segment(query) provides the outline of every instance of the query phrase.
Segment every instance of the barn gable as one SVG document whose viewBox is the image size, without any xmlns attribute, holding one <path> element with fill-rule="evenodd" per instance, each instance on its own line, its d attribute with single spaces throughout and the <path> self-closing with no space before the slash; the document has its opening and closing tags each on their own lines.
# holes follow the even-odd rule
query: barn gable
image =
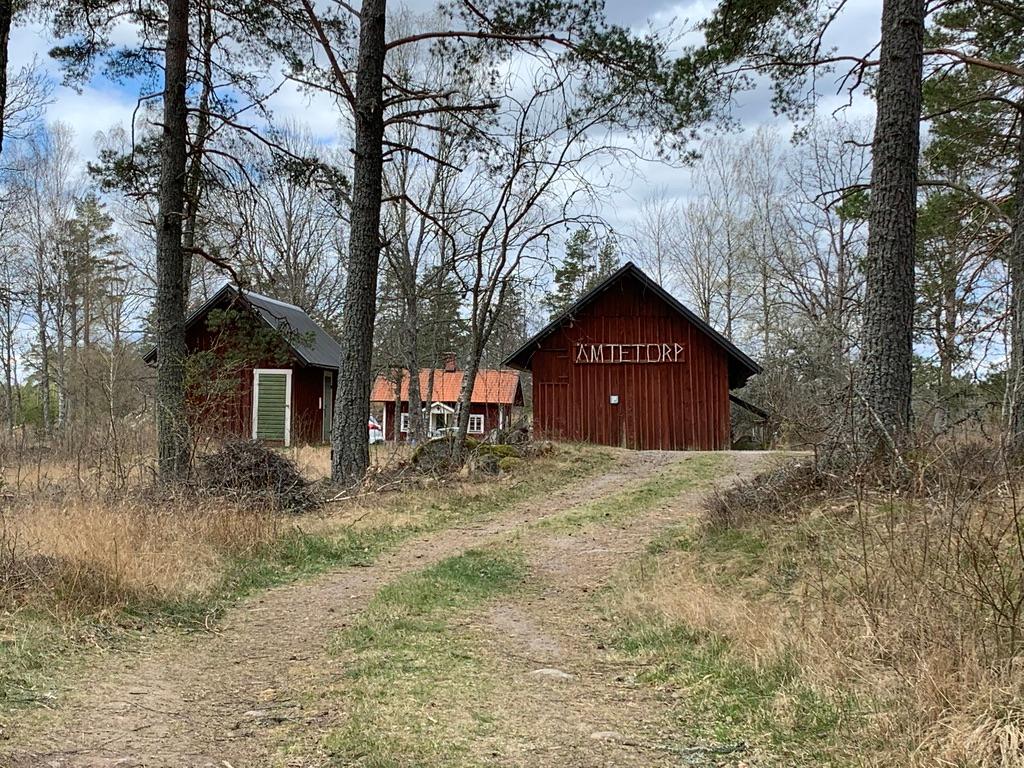
<svg viewBox="0 0 1024 768">
<path fill-rule="evenodd" d="M 507 359 L 506 364 L 533 372 L 534 428 L 537 435 L 643 449 L 719 449 L 729 447 L 731 435 L 729 389 L 741 386 L 761 369 L 755 362 L 670 295 L 631 263 L 621 268 L 560 315 Z"/>
<path fill-rule="evenodd" d="M 744 386 L 748 378 L 761 372 L 760 366 L 725 337 L 695 314 L 630 261 L 584 295 L 568 308 L 556 316 L 540 331 L 505 360 L 504 364 L 520 370 L 529 370 L 531 357 L 543 340 L 567 323 L 571 324 L 584 314 L 589 307 L 612 293 L 624 294 L 632 289 L 635 306 L 620 306 L 619 310 L 624 318 L 628 318 L 660 314 L 654 306 L 658 304 L 665 305 L 671 313 L 678 314 L 716 345 L 722 349 L 729 359 L 729 388 L 740 388 Z"/>
</svg>

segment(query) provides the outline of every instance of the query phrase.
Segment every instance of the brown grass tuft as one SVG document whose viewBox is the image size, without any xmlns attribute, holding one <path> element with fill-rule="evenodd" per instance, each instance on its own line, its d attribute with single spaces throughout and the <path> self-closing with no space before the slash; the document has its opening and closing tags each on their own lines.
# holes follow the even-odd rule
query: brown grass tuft
<svg viewBox="0 0 1024 768">
<path fill-rule="evenodd" d="M 86 614 L 110 612 L 138 602 L 187 598 L 209 590 L 221 575 L 225 559 L 247 552 L 272 539 L 279 524 L 272 516 L 240 511 L 232 506 L 207 500 L 198 505 L 195 499 L 174 499 L 159 507 L 150 499 L 137 495 L 107 502 L 79 498 L 60 500 L 37 498 L 7 511 L 0 523 L 0 539 L 4 544 L 0 567 L 0 600 L 12 607 L 26 603 L 45 606 L 55 613 Z"/>
</svg>

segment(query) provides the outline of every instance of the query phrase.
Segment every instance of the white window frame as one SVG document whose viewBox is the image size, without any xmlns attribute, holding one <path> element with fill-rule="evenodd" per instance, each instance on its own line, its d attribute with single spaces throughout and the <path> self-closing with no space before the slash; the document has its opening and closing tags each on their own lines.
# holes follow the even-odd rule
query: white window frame
<svg viewBox="0 0 1024 768">
<path fill-rule="evenodd" d="M 253 391 L 251 421 L 252 425 L 252 440 L 258 439 L 258 408 L 259 380 L 260 374 L 284 374 L 286 379 L 285 417 L 284 434 L 284 447 L 290 446 L 292 397 L 292 369 L 278 369 L 257 368 L 253 369 Z"/>
<path fill-rule="evenodd" d="M 409 412 L 402 412 L 400 415 L 400 432 L 405 433 L 409 432 Z"/>
<path fill-rule="evenodd" d="M 473 434 L 483 434 L 485 423 L 485 416 L 482 414 L 470 414 L 469 419 L 468 433 Z M 478 419 L 479 429 L 473 429 L 474 421 Z"/>
</svg>

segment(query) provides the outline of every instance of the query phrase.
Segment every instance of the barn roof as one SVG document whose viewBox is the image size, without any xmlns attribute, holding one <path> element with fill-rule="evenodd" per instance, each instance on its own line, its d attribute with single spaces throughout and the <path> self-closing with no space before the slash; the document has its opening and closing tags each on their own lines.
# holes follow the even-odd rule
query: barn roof
<svg viewBox="0 0 1024 768">
<path fill-rule="evenodd" d="M 230 283 L 226 283 L 205 302 L 193 311 L 186 320 L 186 330 L 205 317 L 209 311 L 225 300 L 239 297 L 251 306 L 257 315 L 272 328 L 281 332 L 289 345 L 300 360 L 309 366 L 337 369 L 341 366 L 342 347 L 300 307 L 240 288 Z M 148 363 L 155 360 L 157 351 L 155 347 L 144 357 Z"/>
<path fill-rule="evenodd" d="M 729 360 L 729 373 L 730 387 L 742 387 L 749 377 L 761 372 L 761 367 L 724 336 L 700 318 L 640 269 L 637 265 L 630 261 L 617 270 L 583 296 L 568 308 L 554 317 L 552 321 L 505 360 L 504 364 L 520 370 L 529 370 L 534 353 L 542 341 L 565 323 L 573 320 L 576 315 L 595 301 L 609 288 L 627 278 L 638 280 L 642 287 L 657 296 L 725 351 Z"/>
<path fill-rule="evenodd" d="M 482 369 L 478 373 L 474 384 L 471 401 L 478 404 L 487 403 L 491 404 L 514 405 L 521 401 L 521 396 L 519 375 L 515 371 L 490 369 Z M 449 371 L 435 368 L 432 395 L 432 402 L 454 402 L 458 400 L 461 390 L 463 378 L 463 370 Z M 370 398 L 372 402 L 391 402 L 395 399 L 393 382 L 385 377 L 381 376 L 376 379 Z M 419 374 L 421 398 L 426 396 L 429 380 L 430 369 L 422 369 Z M 409 378 L 405 376 L 402 381 L 401 396 L 403 402 L 408 401 Z"/>
</svg>

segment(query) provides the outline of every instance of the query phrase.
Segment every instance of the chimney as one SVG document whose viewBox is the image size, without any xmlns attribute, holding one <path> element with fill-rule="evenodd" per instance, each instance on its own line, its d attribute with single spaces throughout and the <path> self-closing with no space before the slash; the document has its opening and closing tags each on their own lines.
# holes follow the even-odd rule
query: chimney
<svg viewBox="0 0 1024 768">
<path fill-rule="evenodd" d="M 447 373 L 458 371 L 456 354 L 453 352 L 448 352 L 444 354 L 444 371 Z"/>
</svg>

